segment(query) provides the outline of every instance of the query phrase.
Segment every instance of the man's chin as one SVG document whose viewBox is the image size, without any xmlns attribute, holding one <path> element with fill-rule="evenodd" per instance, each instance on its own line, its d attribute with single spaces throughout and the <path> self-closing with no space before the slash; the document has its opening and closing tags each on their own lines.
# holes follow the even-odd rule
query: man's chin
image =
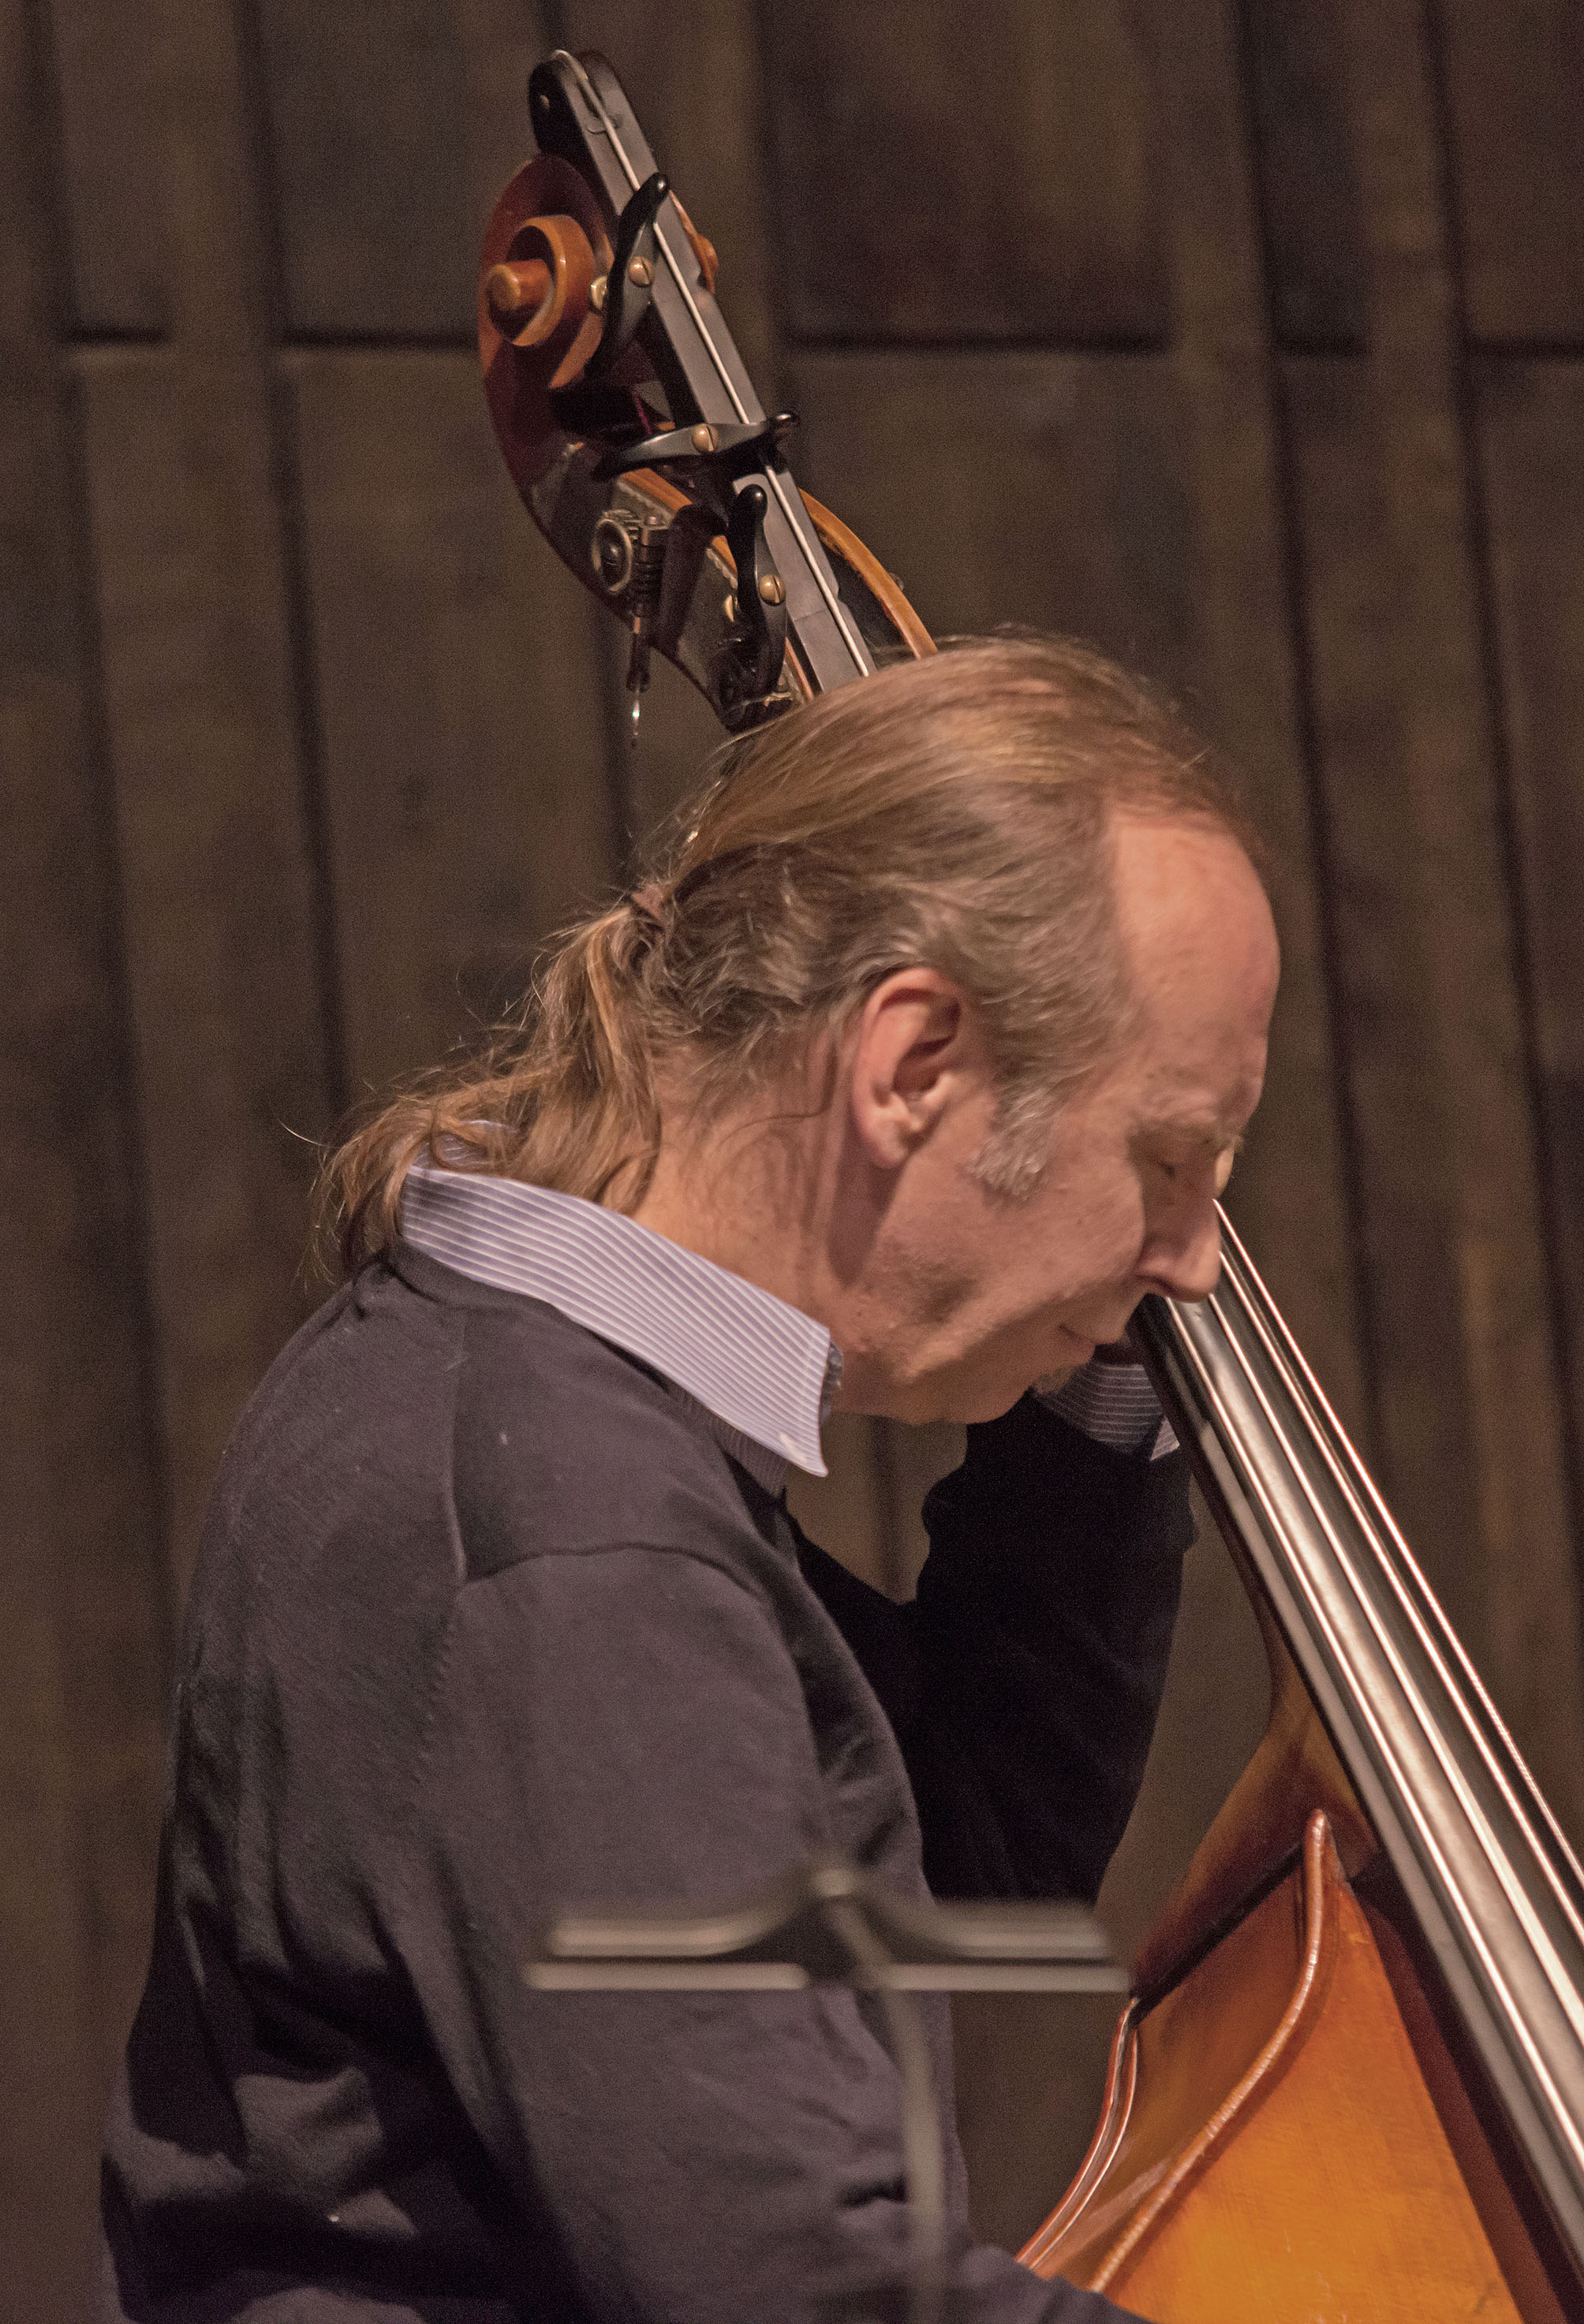
<svg viewBox="0 0 1584 2324">
<path fill-rule="evenodd" d="M 939 1383 L 928 1408 L 903 1416 L 912 1420 L 968 1425 L 980 1425 L 998 1419 L 1015 1406 L 1032 1385 L 1041 1388 L 1044 1381 L 1032 1383 L 1012 1376 L 992 1380 L 959 1380 Z M 1058 1381 L 1068 1375 L 1055 1375 Z"/>
<path fill-rule="evenodd" d="M 937 1424 L 971 1425 L 996 1420 L 1012 1409 L 1031 1388 L 1042 1392 L 1058 1388 L 1079 1367 L 1077 1356 L 1071 1364 L 1030 1379 L 1014 1362 L 992 1369 L 981 1363 L 931 1371 L 903 1381 L 893 1378 L 883 1381 L 848 1376 L 838 1397 L 838 1408 L 918 1425 Z"/>
</svg>

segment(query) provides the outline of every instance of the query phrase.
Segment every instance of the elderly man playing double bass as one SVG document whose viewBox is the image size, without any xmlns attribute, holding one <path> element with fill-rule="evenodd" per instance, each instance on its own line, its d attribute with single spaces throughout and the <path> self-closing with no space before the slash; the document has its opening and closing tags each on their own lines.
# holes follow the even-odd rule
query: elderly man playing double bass
<svg viewBox="0 0 1584 2324">
<path fill-rule="evenodd" d="M 1215 1197 L 1260 1092 L 1278 961 L 1270 915 L 1241 816 L 1202 747 L 1147 692 L 1096 656 L 1056 642 L 982 641 L 838 690 L 736 745 L 653 882 L 564 940 L 520 1038 L 387 1104 L 330 1164 L 349 1279 L 283 1354 L 245 1415 L 224 1466 L 186 1620 L 153 1967 L 109 2123 L 105 2181 L 107 2313 L 134 2319 L 748 2319 L 885 2311 L 906 2265 L 897 2074 L 869 2003 L 838 1988 L 759 1996 L 535 1994 L 520 1973 L 534 1930 L 560 1908 L 720 1902 L 833 1848 L 904 1889 L 949 1896 L 1092 1896 L 1133 1804 L 1161 1691 L 1189 1528 L 1184 1462 L 1121 1338 L 1142 1294 L 1202 1297 L 1218 1273 Z M 820 1472 L 820 1422 L 830 1409 L 968 1424 L 967 1460 L 925 1505 L 931 1548 L 913 1604 L 878 1597 L 806 1540 L 786 1509 L 787 1467 Z M 971 2241 L 949 2122 L 958 2313 L 978 2319 L 1082 2319 L 1116 2311 Z M 950 2088 L 945 2004 L 929 2004 L 940 2089 Z"/>
</svg>

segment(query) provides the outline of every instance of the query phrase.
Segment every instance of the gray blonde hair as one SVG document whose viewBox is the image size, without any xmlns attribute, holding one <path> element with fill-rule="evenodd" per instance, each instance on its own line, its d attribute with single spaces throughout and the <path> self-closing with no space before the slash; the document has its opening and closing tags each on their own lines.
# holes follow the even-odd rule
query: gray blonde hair
<svg viewBox="0 0 1584 2324">
<path fill-rule="evenodd" d="M 1258 844 L 1225 770 L 1169 703 L 1098 652 L 1064 640 L 1002 636 L 963 642 L 822 696 L 727 747 L 691 811 L 679 817 L 650 883 L 559 940 L 520 1025 L 505 1030 L 484 1057 L 428 1075 L 384 1105 L 331 1157 L 321 1179 L 321 1213 L 349 1269 L 395 1240 L 405 1173 L 423 1155 L 634 1210 L 652 1181 L 661 1143 L 660 1076 L 683 1088 L 695 1122 L 774 1083 L 821 1029 L 838 1027 L 893 971 L 925 963 L 959 984 L 977 1010 L 998 1078 L 998 1112 L 975 1171 L 988 1191 L 1014 1202 L 1038 1182 L 1054 1112 L 1126 1039 L 1131 1004 L 1113 897 L 1110 833 L 1118 813 L 1207 821 L 1224 828 L 1259 863 Z"/>
</svg>

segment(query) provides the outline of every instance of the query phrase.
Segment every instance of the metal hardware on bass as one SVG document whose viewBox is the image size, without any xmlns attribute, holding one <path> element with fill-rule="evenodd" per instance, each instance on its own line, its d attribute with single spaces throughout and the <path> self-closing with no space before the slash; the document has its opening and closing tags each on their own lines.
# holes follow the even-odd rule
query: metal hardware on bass
<svg viewBox="0 0 1584 2324">
<path fill-rule="evenodd" d="M 655 219 L 670 190 L 665 176 L 655 171 L 630 198 L 617 221 L 604 296 L 595 302 L 604 319 L 600 340 L 585 367 L 588 376 L 595 379 L 608 372 L 629 345 L 650 305 L 655 272 Z"/>
<path fill-rule="evenodd" d="M 713 297 L 714 253 L 679 207 L 608 65 L 559 52 L 533 74 L 530 108 L 541 152 L 508 185 L 488 226 L 480 279 L 478 327 L 490 408 L 508 466 L 535 520 L 567 562 L 597 586 L 588 545 L 606 515 L 667 533 L 652 641 L 702 689 L 727 725 L 739 728 L 800 697 L 871 671 L 878 653 L 922 650 L 928 640 L 909 607 L 899 628 L 876 602 L 894 593 L 860 545 L 798 491 L 781 449 L 792 416 L 764 414 Z M 755 569 L 748 588 L 737 588 L 733 524 Z M 735 509 L 746 494 L 754 521 Z"/>
</svg>

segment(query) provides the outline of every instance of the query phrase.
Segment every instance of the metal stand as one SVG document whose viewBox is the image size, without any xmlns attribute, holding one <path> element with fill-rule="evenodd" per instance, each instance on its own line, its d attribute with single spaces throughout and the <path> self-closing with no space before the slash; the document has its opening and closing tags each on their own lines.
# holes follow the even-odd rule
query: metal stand
<svg viewBox="0 0 1584 2324">
<path fill-rule="evenodd" d="M 942 2324 L 949 2286 L 945 2238 L 944 2158 L 926 2037 L 912 1995 L 920 1991 L 1124 1991 L 1128 1982 L 1095 1917 L 1076 1904 L 936 1904 L 904 1895 L 836 1856 L 826 1855 L 736 1904 L 704 1915 L 663 1912 L 614 1916 L 563 1915 L 545 1928 L 523 1972 L 529 1984 L 542 1990 L 784 1990 L 832 1982 L 879 1995 L 902 2086 L 904 2168 L 910 2228 L 910 2324 Z"/>
</svg>

